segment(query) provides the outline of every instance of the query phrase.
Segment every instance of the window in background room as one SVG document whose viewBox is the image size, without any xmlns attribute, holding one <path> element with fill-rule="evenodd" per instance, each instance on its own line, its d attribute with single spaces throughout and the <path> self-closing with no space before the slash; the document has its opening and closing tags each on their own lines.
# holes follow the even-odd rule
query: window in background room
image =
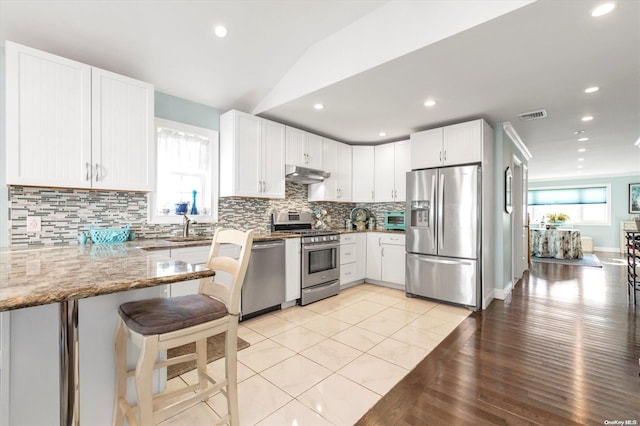
<svg viewBox="0 0 640 426">
<path fill-rule="evenodd" d="M 546 215 L 552 213 L 566 213 L 570 218 L 569 223 L 576 225 L 611 225 L 611 209 L 610 184 L 602 185 L 576 186 L 557 187 L 528 189 L 528 210 L 530 214 L 532 224 L 541 223 Z"/>
<path fill-rule="evenodd" d="M 156 133 L 157 155 L 156 167 L 157 173 L 156 190 L 152 195 L 150 205 L 150 223 L 182 223 L 182 212 L 186 210 L 187 216 L 200 222 L 213 222 L 217 221 L 218 179 L 218 132 L 162 119 L 156 119 Z M 195 192 L 195 210 L 194 207 L 194 190 Z"/>
</svg>

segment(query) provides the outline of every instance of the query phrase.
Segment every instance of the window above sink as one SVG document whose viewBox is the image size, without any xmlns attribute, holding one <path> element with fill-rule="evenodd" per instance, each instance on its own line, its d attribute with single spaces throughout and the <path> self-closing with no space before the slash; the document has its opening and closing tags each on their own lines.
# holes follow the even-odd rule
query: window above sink
<svg viewBox="0 0 640 426">
<path fill-rule="evenodd" d="M 192 220 L 202 223 L 217 222 L 218 192 L 218 132 L 216 131 L 162 119 L 156 118 L 155 122 L 156 134 L 156 191 L 149 195 L 149 223 L 182 223 L 184 213 Z"/>
</svg>

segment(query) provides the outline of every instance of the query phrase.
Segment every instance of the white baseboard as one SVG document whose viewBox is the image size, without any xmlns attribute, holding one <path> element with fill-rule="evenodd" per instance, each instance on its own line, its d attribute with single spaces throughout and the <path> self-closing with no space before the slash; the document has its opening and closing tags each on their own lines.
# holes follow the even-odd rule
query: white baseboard
<svg viewBox="0 0 640 426">
<path fill-rule="evenodd" d="M 594 247 L 594 251 L 609 252 L 613 252 L 618 253 L 620 252 L 620 248 L 618 247 Z"/>
<path fill-rule="evenodd" d="M 511 280 L 504 289 L 494 288 L 494 296 L 496 299 L 503 300 L 511 293 L 514 284 Z"/>
<path fill-rule="evenodd" d="M 493 300 L 494 298 L 494 290 L 492 287 L 488 292 L 488 294 L 485 294 L 483 298 L 483 302 L 482 307 L 483 310 L 488 308 L 488 307 Z"/>
</svg>

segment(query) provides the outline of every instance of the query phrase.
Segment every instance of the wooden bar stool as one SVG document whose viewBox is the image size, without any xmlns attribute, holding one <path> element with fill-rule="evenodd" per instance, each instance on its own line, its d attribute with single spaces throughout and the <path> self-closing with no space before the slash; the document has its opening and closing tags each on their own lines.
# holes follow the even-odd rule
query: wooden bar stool
<svg viewBox="0 0 640 426">
<path fill-rule="evenodd" d="M 213 238 L 207 266 L 217 272 L 222 271 L 232 276 L 232 283 L 228 285 L 217 282 L 215 277 L 201 280 L 198 294 L 169 298 L 159 298 L 123 303 L 119 309 L 119 321 L 115 336 L 116 383 L 113 425 L 123 425 L 125 415 L 129 425 L 154 425 L 208 398 L 219 390 L 227 398 L 228 412 L 219 422 L 237 425 L 239 420 L 237 393 L 237 336 L 240 294 L 250 256 L 254 231 L 243 232 L 234 230 L 217 229 Z M 152 396 L 152 370 L 192 360 L 197 360 L 198 383 L 184 389 Z M 225 352 L 226 379 L 217 382 L 207 374 L 207 338 L 226 331 Z M 158 352 L 196 341 L 196 352 L 157 362 Z M 127 337 L 142 349 L 135 369 L 127 371 L 127 361 L 126 357 Z M 219 256 L 220 245 L 226 243 L 240 246 L 240 259 Z M 130 405 L 126 399 L 127 379 L 134 375 L 137 398 L 137 406 Z M 174 399 L 184 393 L 185 397 L 175 403 Z"/>
</svg>

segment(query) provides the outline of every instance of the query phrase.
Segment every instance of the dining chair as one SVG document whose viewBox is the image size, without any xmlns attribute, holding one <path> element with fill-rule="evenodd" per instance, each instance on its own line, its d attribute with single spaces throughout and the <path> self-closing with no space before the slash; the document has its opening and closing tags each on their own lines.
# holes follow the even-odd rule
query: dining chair
<svg viewBox="0 0 640 426">
<path fill-rule="evenodd" d="M 214 235 L 206 267 L 216 271 L 216 276 L 201 280 L 197 294 L 168 298 L 156 298 L 124 303 L 119 308 L 119 320 L 115 335 L 116 388 L 115 392 L 113 425 L 122 425 L 126 416 L 129 425 L 150 425 L 158 423 L 202 401 L 206 401 L 213 394 L 220 391 L 227 399 L 228 413 L 217 422 L 238 425 L 239 419 L 237 388 L 237 338 L 240 294 L 250 256 L 254 231 L 245 232 L 218 228 Z M 197 364 L 198 383 L 176 391 L 152 395 L 152 376 L 155 369 L 194 360 Z M 225 378 L 216 381 L 207 372 L 207 338 L 225 332 Z M 191 343 L 196 343 L 196 352 L 164 360 L 158 360 L 158 354 L 168 349 Z M 128 338 L 141 349 L 135 369 L 127 370 L 127 342 Z M 239 259 L 219 256 L 220 244 L 233 244 L 240 247 Z M 131 405 L 127 399 L 127 378 L 134 376 L 137 404 Z M 227 285 L 220 282 L 219 275 L 231 276 L 231 283 Z"/>
</svg>

